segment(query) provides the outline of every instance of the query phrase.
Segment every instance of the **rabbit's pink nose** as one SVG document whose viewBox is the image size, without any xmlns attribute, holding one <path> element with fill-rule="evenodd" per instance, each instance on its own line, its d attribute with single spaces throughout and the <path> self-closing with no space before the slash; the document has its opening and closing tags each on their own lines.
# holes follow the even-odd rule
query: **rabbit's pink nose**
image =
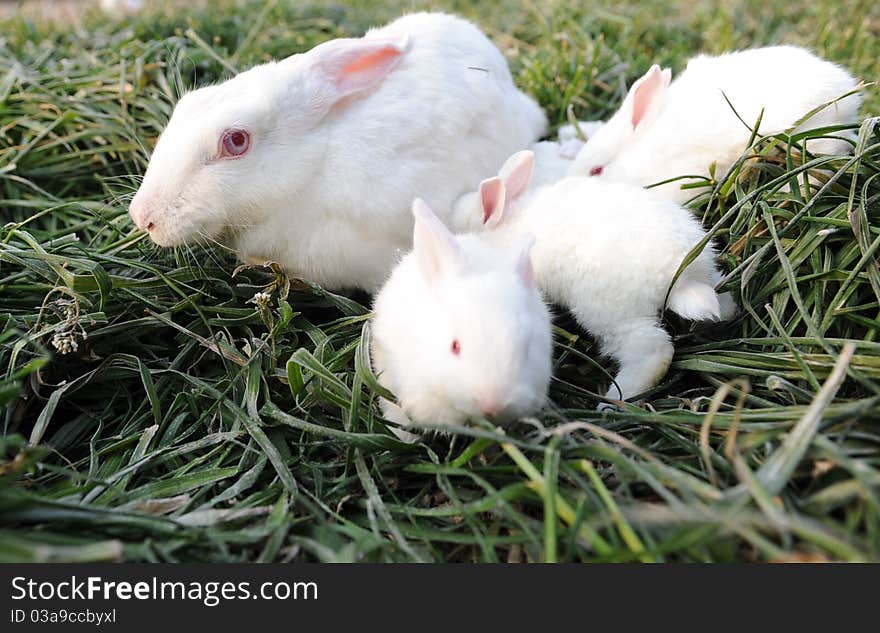
<svg viewBox="0 0 880 633">
<path fill-rule="evenodd" d="M 481 413 L 487 417 L 495 416 L 502 412 L 503 406 L 500 398 L 493 394 L 493 395 L 481 398 L 479 404 Z"/>
<path fill-rule="evenodd" d="M 155 225 L 151 217 L 152 213 L 148 204 L 144 202 L 144 197 L 138 192 L 131 201 L 129 209 L 129 213 L 133 221 L 138 228 L 147 231 L 151 231 Z"/>
</svg>

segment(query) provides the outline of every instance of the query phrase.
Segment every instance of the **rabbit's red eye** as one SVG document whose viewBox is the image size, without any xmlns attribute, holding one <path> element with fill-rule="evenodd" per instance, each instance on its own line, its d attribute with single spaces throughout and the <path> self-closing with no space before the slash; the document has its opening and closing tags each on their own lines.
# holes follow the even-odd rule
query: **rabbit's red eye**
<svg viewBox="0 0 880 633">
<path fill-rule="evenodd" d="M 450 348 L 451 353 L 456 356 L 460 355 L 461 349 L 460 342 L 456 339 L 452 341 Z"/>
<path fill-rule="evenodd" d="M 601 166 L 597 166 L 590 169 L 589 174 L 591 176 L 598 176 L 602 174 L 603 172 L 603 167 Z"/>
<path fill-rule="evenodd" d="M 250 135 L 247 131 L 240 129 L 229 129 L 224 132 L 221 138 L 221 142 L 220 153 L 221 157 L 237 158 L 245 154 L 248 150 L 250 146 Z"/>
</svg>

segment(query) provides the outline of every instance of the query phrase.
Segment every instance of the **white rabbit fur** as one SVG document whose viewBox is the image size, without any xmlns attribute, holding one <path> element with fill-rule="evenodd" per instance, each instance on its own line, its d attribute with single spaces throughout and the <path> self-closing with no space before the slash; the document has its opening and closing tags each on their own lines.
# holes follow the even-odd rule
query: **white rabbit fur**
<svg viewBox="0 0 880 633">
<path fill-rule="evenodd" d="M 816 108 L 841 97 L 857 87 L 857 82 L 847 70 L 804 49 L 791 46 L 773 46 L 713 56 L 700 55 L 690 60 L 684 72 L 670 84 L 671 71 L 654 66 L 633 85 L 619 110 L 583 145 L 568 174 L 587 176 L 596 168 L 603 168 L 599 178 L 645 186 L 681 176 L 708 176 L 710 164 L 716 163 L 716 177 L 722 177 L 746 149 L 754 126 L 763 110 L 759 132 L 768 135 L 786 131 Z M 829 105 L 795 128 L 799 131 L 857 122 L 862 95 L 856 93 Z M 849 130 L 829 134 L 840 138 L 824 138 L 807 141 L 807 150 L 817 154 L 844 154 L 853 148 L 846 138 L 855 138 Z M 675 201 L 686 201 L 697 195 L 695 189 L 682 189 L 681 185 L 695 180 L 683 179 L 655 187 L 658 192 Z M 725 99 L 725 95 L 745 123 L 739 120 Z"/>
<path fill-rule="evenodd" d="M 522 151 L 509 158 L 498 175 L 481 183 L 477 223 L 484 222 L 486 237 L 502 244 L 525 232 L 533 235 L 536 240 L 531 252 L 537 284 L 548 299 L 569 308 L 581 326 L 597 338 L 603 351 L 620 363 L 615 384 L 608 388 L 607 397 L 627 399 L 655 386 L 666 373 L 674 351 L 669 336 L 660 325 L 659 314 L 674 276 L 687 254 L 706 236 L 704 230 L 688 210 L 642 187 L 587 178 L 569 177 L 553 185 L 527 190 L 533 159 L 530 152 Z M 670 292 L 668 308 L 687 319 L 720 319 L 722 310 L 713 286 L 718 276 L 711 245 L 707 245 L 696 259 L 684 269 Z"/>
<path fill-rule="evenodd" d="M 547 140 L 534 143 L 528 148 L 534 155 L 534 167 L 530 183 L 531 187 L 538 187 L 555 183 L 567 176 L 574 160 L 585 143 L 577 136 L 577 131 L 573 125 L 567 125 L 560 128 L 558 140 L 554 141 Z M 578 121 L 578 127 L 588 140 L 605 124 L 600 122 Z"/>
<path fill-rule="evenodd" d="M 384 416 L 400 424 L 443 425 L 457 424 L 478 416 L 492 416 L 499 422 L 532 414 L 545 403 L 551 374 L 552 342 L 550 315 L 534 282 L 529 253 L 532 239 L 524 238 L 511 245 L 498 245 L 475 234 L 452 235 L 422 200 L 414 201 L 414 249 L 400 261 L 375 299 L 371 336 L 372 363 L 380 383 L 394 393 L 399 404 L 381 400 Z"/>
<path fill-rule="evenodd" d="M 460 18 L 440 13 L 413 13 L 355 39 L 330 40 L 305 53 L 252 68 L 220 84 L 195 90 L 181 98 L 153 153 L 141 187 L 130 205 L 131 216 L 162 247 L 225 237 L 244 260 L 277 260 L 292 274 L 331 287 L 375 290 L 410 243 L 412 224 L 408 206 L 416 195 L 424 197 L 443 217 L 450 215 L 454 201 L 498 169 L 507 155 L 536 141 L 546 130 L 546 117 L 536 102 L 515 87 L 504 56 L 476 26 Z M 232 127 L 250 131 L 252 142 L 249 152 L 234 160 L 216 159 L 221 135 Z"/>
</svg>

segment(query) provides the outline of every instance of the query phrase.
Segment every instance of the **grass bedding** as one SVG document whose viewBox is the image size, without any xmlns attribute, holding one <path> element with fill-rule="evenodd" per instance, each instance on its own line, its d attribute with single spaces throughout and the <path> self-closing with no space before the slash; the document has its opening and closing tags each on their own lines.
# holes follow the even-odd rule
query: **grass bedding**
<svg viewBox="0 0 880 633">
<path fill-rule="evenodd" d="M 669 375 L 642 403 L 598 413 L 594 406 L 611 367 L 569 317 L 557 318 L 553 409 L 503 432 L 484 422 L 409 446 L 395 439 L 377 412 L 378 387 L 368 365 L 368 296 L 339 296 L 265 267 L 236 267 L 234 256 L 217 245 L 159 251 L 127 219 L 127 203 L 178 94 L 188 88 L 337 36 L 356 35 L 413 5 L 371 1 L 342 4 L 239 3 L 203 10 L 159 10 L 117 22 L 93 12 L 79 25 L 52 25 L 19 18 L 0 24 L 0 351 L 0 559 L 32 561 L 687 561 L 880 560 L 880 275 L 875 257 L 879 245 L 880 141 L 877 87 L 869 86 L 854 156 L 802 158 L 799 137 L 759 138 L 730 178 L 704 189 L 692 206 L 715 236 L 731 290 L 743 301 L 744 313 L 732 323 L 697 326 L 668 317 L 678 347 Z M 504 49 L 520 85 L 537 96 L 556 125 L 568 117 L 601 118 L 612 112 L 629 83 L 655 59 L 678 70 L 691 54 L 781 41 L 809 45 L 870 81 L 878 78 L 880 16 L 874 3 L 709 2 L 608 3 L 503 1 L 442 4 L 479 21 Z M 805 168 L 827 168 L 821 192 L 806 188 Z"/>
</svg>

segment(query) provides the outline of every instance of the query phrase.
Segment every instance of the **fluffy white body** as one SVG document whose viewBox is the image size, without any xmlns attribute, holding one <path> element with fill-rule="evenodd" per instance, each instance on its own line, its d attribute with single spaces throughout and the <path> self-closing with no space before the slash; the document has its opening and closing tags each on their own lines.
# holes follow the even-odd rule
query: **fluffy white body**
<svg viewBox="0 0 880 633">
<path fill-rule="evenodd" d="M 455 200 L 497 169 L 507 155 L 536 141 L 546 131 L 546 117 L 535 101 L 515 88 L 504 56 L 476 26 L 460 18 L 437 13 L 415 13 L 368 32 L 363 38 L 332 40 L 301 54 L 253 68 L 223 83 L 193 91 L 181 99 L 155 149 L 142 184 L 129 208 L 136 225 L 146 229 L 158 245 L 169 246 L 216 238 L 231 244 L 244 260 L 277 260 L 292 274 L 333 288 L 356 287 L 375 291 L 404 250 L 409 250 L 412 226 L 409 204 L 416 195 L 425 198 L 447 222 Z"/>
<path fill-rule="evenodd" d="M 653 192 L 631 185 L 572 177 L 549 186 L 526 190 L 532 159 L 529 152 L 519 152 L 508 160 L 498 177 L 482 182 L 480 192 L 486 239 L 504 244 L 527 232 L 536 238 L 531 252 L 537 284 L 548 299 L 569 308 L 581 326 L 597 338 L 603 351 L 619 363 L 619 370 L 606 396 L 627 399 L 655 386 L 666 373 L 674 351 L 670 338 L 658 319 L 673 277 L 689 252 L 705 237 L 705 232 L 689 211 Z M 722 310 L 713 285 L 718 276 L 712 246 L 708 245 L 680 275 L 670 293 L 668 307 L 680 316 L 695 320 L 720 318 Z"/>
<path fill-rule="evenodd" d="M 443 425 L 462 423 L 477 416 L 491 416 L 500 422 L 533 413 L 545 403 L 551 374 L 552 342 L 550 315 L 534 282 L 529 255 L 530 240 L 501 245 L 473 234 L 453 236 L 422 201 L 416 200 L 412 207 L 415 217 L 414 249 L 401 260 L 375 299 L 371 341 L 372 364 L 381 384 L 395 394 L 398 404 L 382 400 L 384 416 L 400 424 Z"/>
<path fill-rule="evenodd" d="M 671 72 L 655 66 L 634 84 L 618 112 L 587 141 L 569 170 L 570 175 L 596 176 L 610 181 L 627 182 L 644 186 L 683 176 L 708 177 L 710 164 L 716 164 L 716 176 L 723 176 L 746 149 L 754 126 L 763 112 L 758 133 L 765 135 L 783 132 L 794 126 L 816 108 L 836 100 L 856 88 L 858 82 L 847 70 L 804 49 L 791 46 L 776 46 L 730 53 L 718 56 L 699 56 L 690 60 L 684 72 L 670 84 Z M 836 101 L 797 126 L 795 132 L 857 122 L 862 96 L 858 93 Z M 851 150 L 852 131 L 841 131 L 807 142 L 808 151 L 818 154 L 845 154 Z M 681 189 L 681 184 L 703 180 L 691 178 L 660 185 L 654 189 L 673 200 L 685 201 L 696 195 L 693 189 Z"/>
</svg>

